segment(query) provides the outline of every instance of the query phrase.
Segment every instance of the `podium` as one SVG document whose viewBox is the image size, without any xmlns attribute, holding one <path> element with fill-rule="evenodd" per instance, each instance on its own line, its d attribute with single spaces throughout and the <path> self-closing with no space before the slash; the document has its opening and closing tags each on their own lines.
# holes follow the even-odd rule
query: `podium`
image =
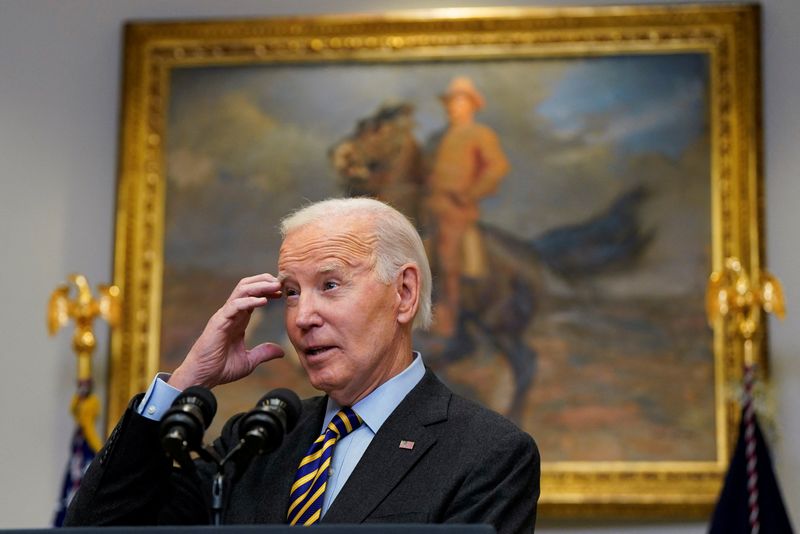
<svg viewBox="0 0 800 534">
<path fill-rule="evenodd" d="M 468 534 L 496 534 L 494 527 L 490 525 L 438 524 L 397 524 L 375 523 L 373 524 L 320 524 L 312 527 L 279 525 L 233 525 L 211 526 L 180 526 L 126 527 L 73 527 L 45 529 L 18 529 L 0 530 L 4 534 L 174 534 L 301 534 Z"/>
</svg>

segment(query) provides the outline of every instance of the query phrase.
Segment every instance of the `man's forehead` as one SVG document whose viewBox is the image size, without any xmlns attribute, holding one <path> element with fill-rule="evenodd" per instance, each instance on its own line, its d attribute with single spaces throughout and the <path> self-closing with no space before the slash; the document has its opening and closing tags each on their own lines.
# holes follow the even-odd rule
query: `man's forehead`
<svg viewBox="0 0 800 534">
<path fill-rule="evenodd" d="M 335 259 L 331 259 L 325 262 L 316 264 L 311 264 L 311 270 L 312 274 L 317 275 L 336 274 L 345 271 L 349 268 L 353 267 L 353 263 L 348 263 Z M 293 278 L 293 271 L 291 263 L 286 270 L 279 270 L 277 277 L 279 282 L 283 283 L 288 279 Z"/>
<path fill-rule="evenodd" d="M 314 262 L 318 270 L 329 270 L 359 263 L 365 259 L 373 259 L 377 238 L 371 229 L 361 224 L 348 224 L 332 226 L 327 226 L 318 223 L 303 226 L 287 234 L 281 246 L 278 263 L 281 271 L 286 267 L 295 263 Z"/>
</svg>

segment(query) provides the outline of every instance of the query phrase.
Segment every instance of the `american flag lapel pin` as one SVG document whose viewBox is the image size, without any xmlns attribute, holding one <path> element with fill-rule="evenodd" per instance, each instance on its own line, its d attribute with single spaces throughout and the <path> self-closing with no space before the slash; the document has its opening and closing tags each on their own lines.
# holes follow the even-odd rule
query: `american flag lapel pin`
<svg viewBox="0 0 800 534">
<path fill-rule="evenodd" d="M 401 440 L 399 446 L 399 448 L 403 449 L 412 450 L 416 442 L 407 440 Z"/>
</svg>

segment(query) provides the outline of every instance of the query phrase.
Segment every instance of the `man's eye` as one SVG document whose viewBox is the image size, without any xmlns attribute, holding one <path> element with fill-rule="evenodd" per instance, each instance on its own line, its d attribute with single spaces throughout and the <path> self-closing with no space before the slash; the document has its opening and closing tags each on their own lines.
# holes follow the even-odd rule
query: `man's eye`
<svg viewBox="0 0 800 534">
<path fill-rule="evenodd" d="M 283 292 L 284 294 L 287 298 L 299 295 L 299 291 L 293 288 L 284 288 Z"/>
<path fill-rule="evenodd" d="M 324 291 L 325 290 L 329 290 L 334 289 L 339 286 L 338 282 L 332 281 L 328 281 L 323 284 Z"/>
</svg>

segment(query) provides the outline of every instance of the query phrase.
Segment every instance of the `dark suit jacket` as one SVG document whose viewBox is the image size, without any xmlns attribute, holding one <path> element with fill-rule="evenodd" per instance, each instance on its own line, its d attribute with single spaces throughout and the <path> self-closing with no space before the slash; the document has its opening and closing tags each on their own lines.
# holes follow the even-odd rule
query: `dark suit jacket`
<svg viewBox="0 0 800 534">
<path fill-rule="evenodd" d="M 500 534 L 533 532 L 539 493 L 540 457 L 533 439 L 503 417 L 451 392 L 429 371 L 384 423 L 321 522 L 327 523 L 398 522 L 409 523 L 440 522 L 493 524 Z M 129 408 L 88 472 L 67 514 L 66 525 L 209 524 L 211 465 L 200 462 L 196 473 L 173 470 L 159 448 L 157 424 Z M 230 471 L 231 480 L 225 492 L 228 496 L 223 523 L 285 523 L 290 489 L 296 468 L 321 429 L 327 398 L 317 397 L 303 402 L 303 412 L 297 425 L 277 451 L 254 459 L 240 477 Z M 236 417 L 229 422 L 214 447 L 223 452 L 236 440 Z M 411 450 L 399 446 L 402 440 L 415 442 Z"/>
</svg>

